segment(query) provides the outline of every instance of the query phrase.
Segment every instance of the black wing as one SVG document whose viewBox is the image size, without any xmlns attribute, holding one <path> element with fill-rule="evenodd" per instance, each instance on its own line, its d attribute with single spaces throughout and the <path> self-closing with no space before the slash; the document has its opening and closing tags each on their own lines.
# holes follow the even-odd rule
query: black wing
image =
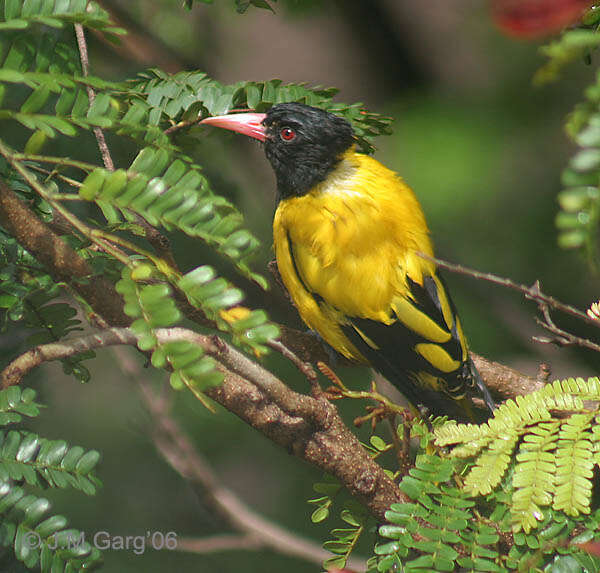
<svg viewBox="0 0 600 573">
<path fill-rule="evenodd" d="M 435 415 L 447 415 L 458 420 L 475 421 L 470 399 L 476 396 L 482 399 L 491 412 L 495 405 L 468 355 L 466 344 L 454 306 L 441 279 L 437 276 L 425 276 L 422 285 L 407 277 L 407 282 L 410 292 L 410 313 L 397 309 L 394 323 L 388 324 L 365 318 L 351 317 L 349 323 L 342 326 L 343 332 L 372 365 L 377 370 L 399 389 L 412 404 L 425 407 Z M 425 327 L 415 328 L 414 321 L 409 320 L 408 314 L 414 319 L 418 312 L 424 314 Z"/>
</svg>

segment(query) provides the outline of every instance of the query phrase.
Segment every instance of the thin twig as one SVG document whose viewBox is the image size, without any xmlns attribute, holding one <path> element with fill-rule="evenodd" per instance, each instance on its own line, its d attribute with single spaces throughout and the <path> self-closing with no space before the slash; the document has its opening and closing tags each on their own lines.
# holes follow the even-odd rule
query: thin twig
<svg viewBox="0 0 600 573">
<path fill-rule="evenodd" d="M 97 165 L 65 157 L 60 157 L 17 152 L 12 154 L 13 159 L 19 161 L 28 161 L 53 164 L 65 167 L 71 167 L 76 168 L 88 173 L 97 168 Z"/>
<path fill-rule="evenodd" d="M 437 266 L 458 274 L 464 275 L 503 286 L 519 292 L 523 294 L 528 298 L 537 302 L 542 302 L 555 309 L 579 319 L 600 329 L 600 321 L 587 315 L 586 313 L 570 305 L 563 303 L 552 297 L 541 292 L 538 280 L 531 286 L 527 286 L 516 282 L 510 279 L 498 276 L 491 273 L 486 273 L 474 270 L 464 266 L 448 262 L 422 253 L 418 253 L 421 257 L 434 262 Z"/>
<path fill-rule="evenodd" d="M 308 380 L 312 384 L 316 382 L 318 378 L 314 369 L 310 363 L 302 360 L 292 351 L 288 348 L 280 341 L 276 340 L 277 341 L 271 341 L 267 344 L 293 363 L 298 369 Z"/>
<path fill-rule="evenodd" d="M 164 259 L 170 267 L 177 271 L 178 269 L 174 256 L 170 248 L 170 240 L 146 221 L 143 217 L 138 214 L 134 214 L 136 220 L 144 229 L 146 238 L 160 257 Z M 82 24 L 75 24 L 75 29 L 80 56 L 83 74 L 86 78 L 89 73 L 89 61 L 84 30 Z M 104 164 L 107 170 L 114 171 L 115 167 L 106 140 L 103 130 L 98 127 L 94 127 L 93 130 L 95 136 L 101 153 Z M 90 108 L 95 100 L 95 90 L 89 85 L 86 86 Z"/>
<path fill-rule="evenodd" d="M 543 319 L 536 317 L 536 322 L 543 328 L 555 336 L 551 338 L 539 337 L 537 336 L 533 339 L 541 343 L 553 343 L 562 346 L 578 346 L 592 350 L 596 352 L 600 352 L 600 345 L 589 340 L 572 334 L 562 329 L 555 324 L 551 316 L 547 303 L 539 303 L 539 307 L 542 313 Z"/>
<path fill-rule="evenodd" d="M 79 181 L 73 179 L 63 175 L 56 169 L 53 170 L 45 169 L 36 165 L 30 164 L 28 166 L 29 170 L 30 169 L 47 175 L 47 179 L 52 179 L 50 178 L 56 177 L 73 187 L 78 188 L 82 187 L 83 184 Z M 83 200 L 79 194 L 73 195 L 77 200 L 81 201 Z M 65 194 L 61 194 L 59 198 L 64 199 Z M 52 196 L 55 197 L 59 194 L 56 193 Z"/>
<path fill-rule="evenodd" d="M 89 75 L 89 61 L 86 41 L 83 26 L 78 23 L 74 24 L 82 69 L 83 76 L 86 77 Z M 114 165 L 105 137 L 103 130 L 99 127 L 94 127 L 93 130 L 106 169 L 110 171 L 114 171 Z M 86 88 L 90 107 L 91 107 L 95 99 L 95 91 L 89 84 Z"/>
</svg>

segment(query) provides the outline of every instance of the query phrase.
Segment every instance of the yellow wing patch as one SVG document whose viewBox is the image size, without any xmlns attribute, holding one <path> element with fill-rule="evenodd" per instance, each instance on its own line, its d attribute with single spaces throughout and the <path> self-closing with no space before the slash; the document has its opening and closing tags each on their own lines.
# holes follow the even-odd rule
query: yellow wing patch
<svg viewBox="0 0 600 573">
<path fill-rule="evenodd" d="M 408 328 L 424 338 L 435 343 L 444 343 L 450 340 L 452 334 L 440 326 L 433 320 L 414 306 L 412 302 L 406 298 L 396 298 L 392 304 L 392 308 L 402 323 Z"/>
<path fill-rule="evenodd" d="M 435 368 L 444 373 L 448 373 L 456 371 L 462 363 L 451 358 L 451 357 L 443 348 L 435 344 L 425 343 L 420 343 L 414 346 L 415 351 L 420 355 Z"/>
</svg>

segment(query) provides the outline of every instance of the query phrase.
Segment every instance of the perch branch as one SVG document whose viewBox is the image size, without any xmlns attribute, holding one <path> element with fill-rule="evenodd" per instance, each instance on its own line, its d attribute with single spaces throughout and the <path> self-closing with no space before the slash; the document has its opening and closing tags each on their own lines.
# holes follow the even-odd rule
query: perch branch
<svg viewBox="0 0 600 573">
<path fill-rule="evenodd" d="M 217 360 L 217 368 L 225 375 L 222 385 L 204 391 L 207 395 L 291 453 L 339 479 L 349 492 L 379 520 L 383 521 L 385 512 L 392 503 L 409 501 L 393 481 L 362 447 L 354 434 L 347 428 L 334 406 L 324 399 L 315 398 L 294 392 L 275 376 L 215 336 L 205 336 L 180 328 L 155 330 L 158 341 L 188 340 L 200 345 Z M 14 360 L 0 375 L 4 386 L 18 383 L 26 373 L 43 362 L 76 354 L 84 350 L 111 345 L 134 344 L 138 341 L 131 330 L 113 328 L 71 341 L 38 346 Z"/>
</svg>

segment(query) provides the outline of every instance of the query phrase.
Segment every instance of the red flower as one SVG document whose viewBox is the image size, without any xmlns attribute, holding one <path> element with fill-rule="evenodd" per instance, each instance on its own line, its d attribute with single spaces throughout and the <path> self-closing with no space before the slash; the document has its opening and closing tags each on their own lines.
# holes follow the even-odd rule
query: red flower
<svg viewBox="0 0 600 573">
<path fill-rule="evenodd" d="M 578 20 L 586 9 L 595 2 L 588 0 L 492 0 L 492 15 L 497 26 L 508 35 L 524 38 L 535 38 L 556 32 Z"/>
</svg>

